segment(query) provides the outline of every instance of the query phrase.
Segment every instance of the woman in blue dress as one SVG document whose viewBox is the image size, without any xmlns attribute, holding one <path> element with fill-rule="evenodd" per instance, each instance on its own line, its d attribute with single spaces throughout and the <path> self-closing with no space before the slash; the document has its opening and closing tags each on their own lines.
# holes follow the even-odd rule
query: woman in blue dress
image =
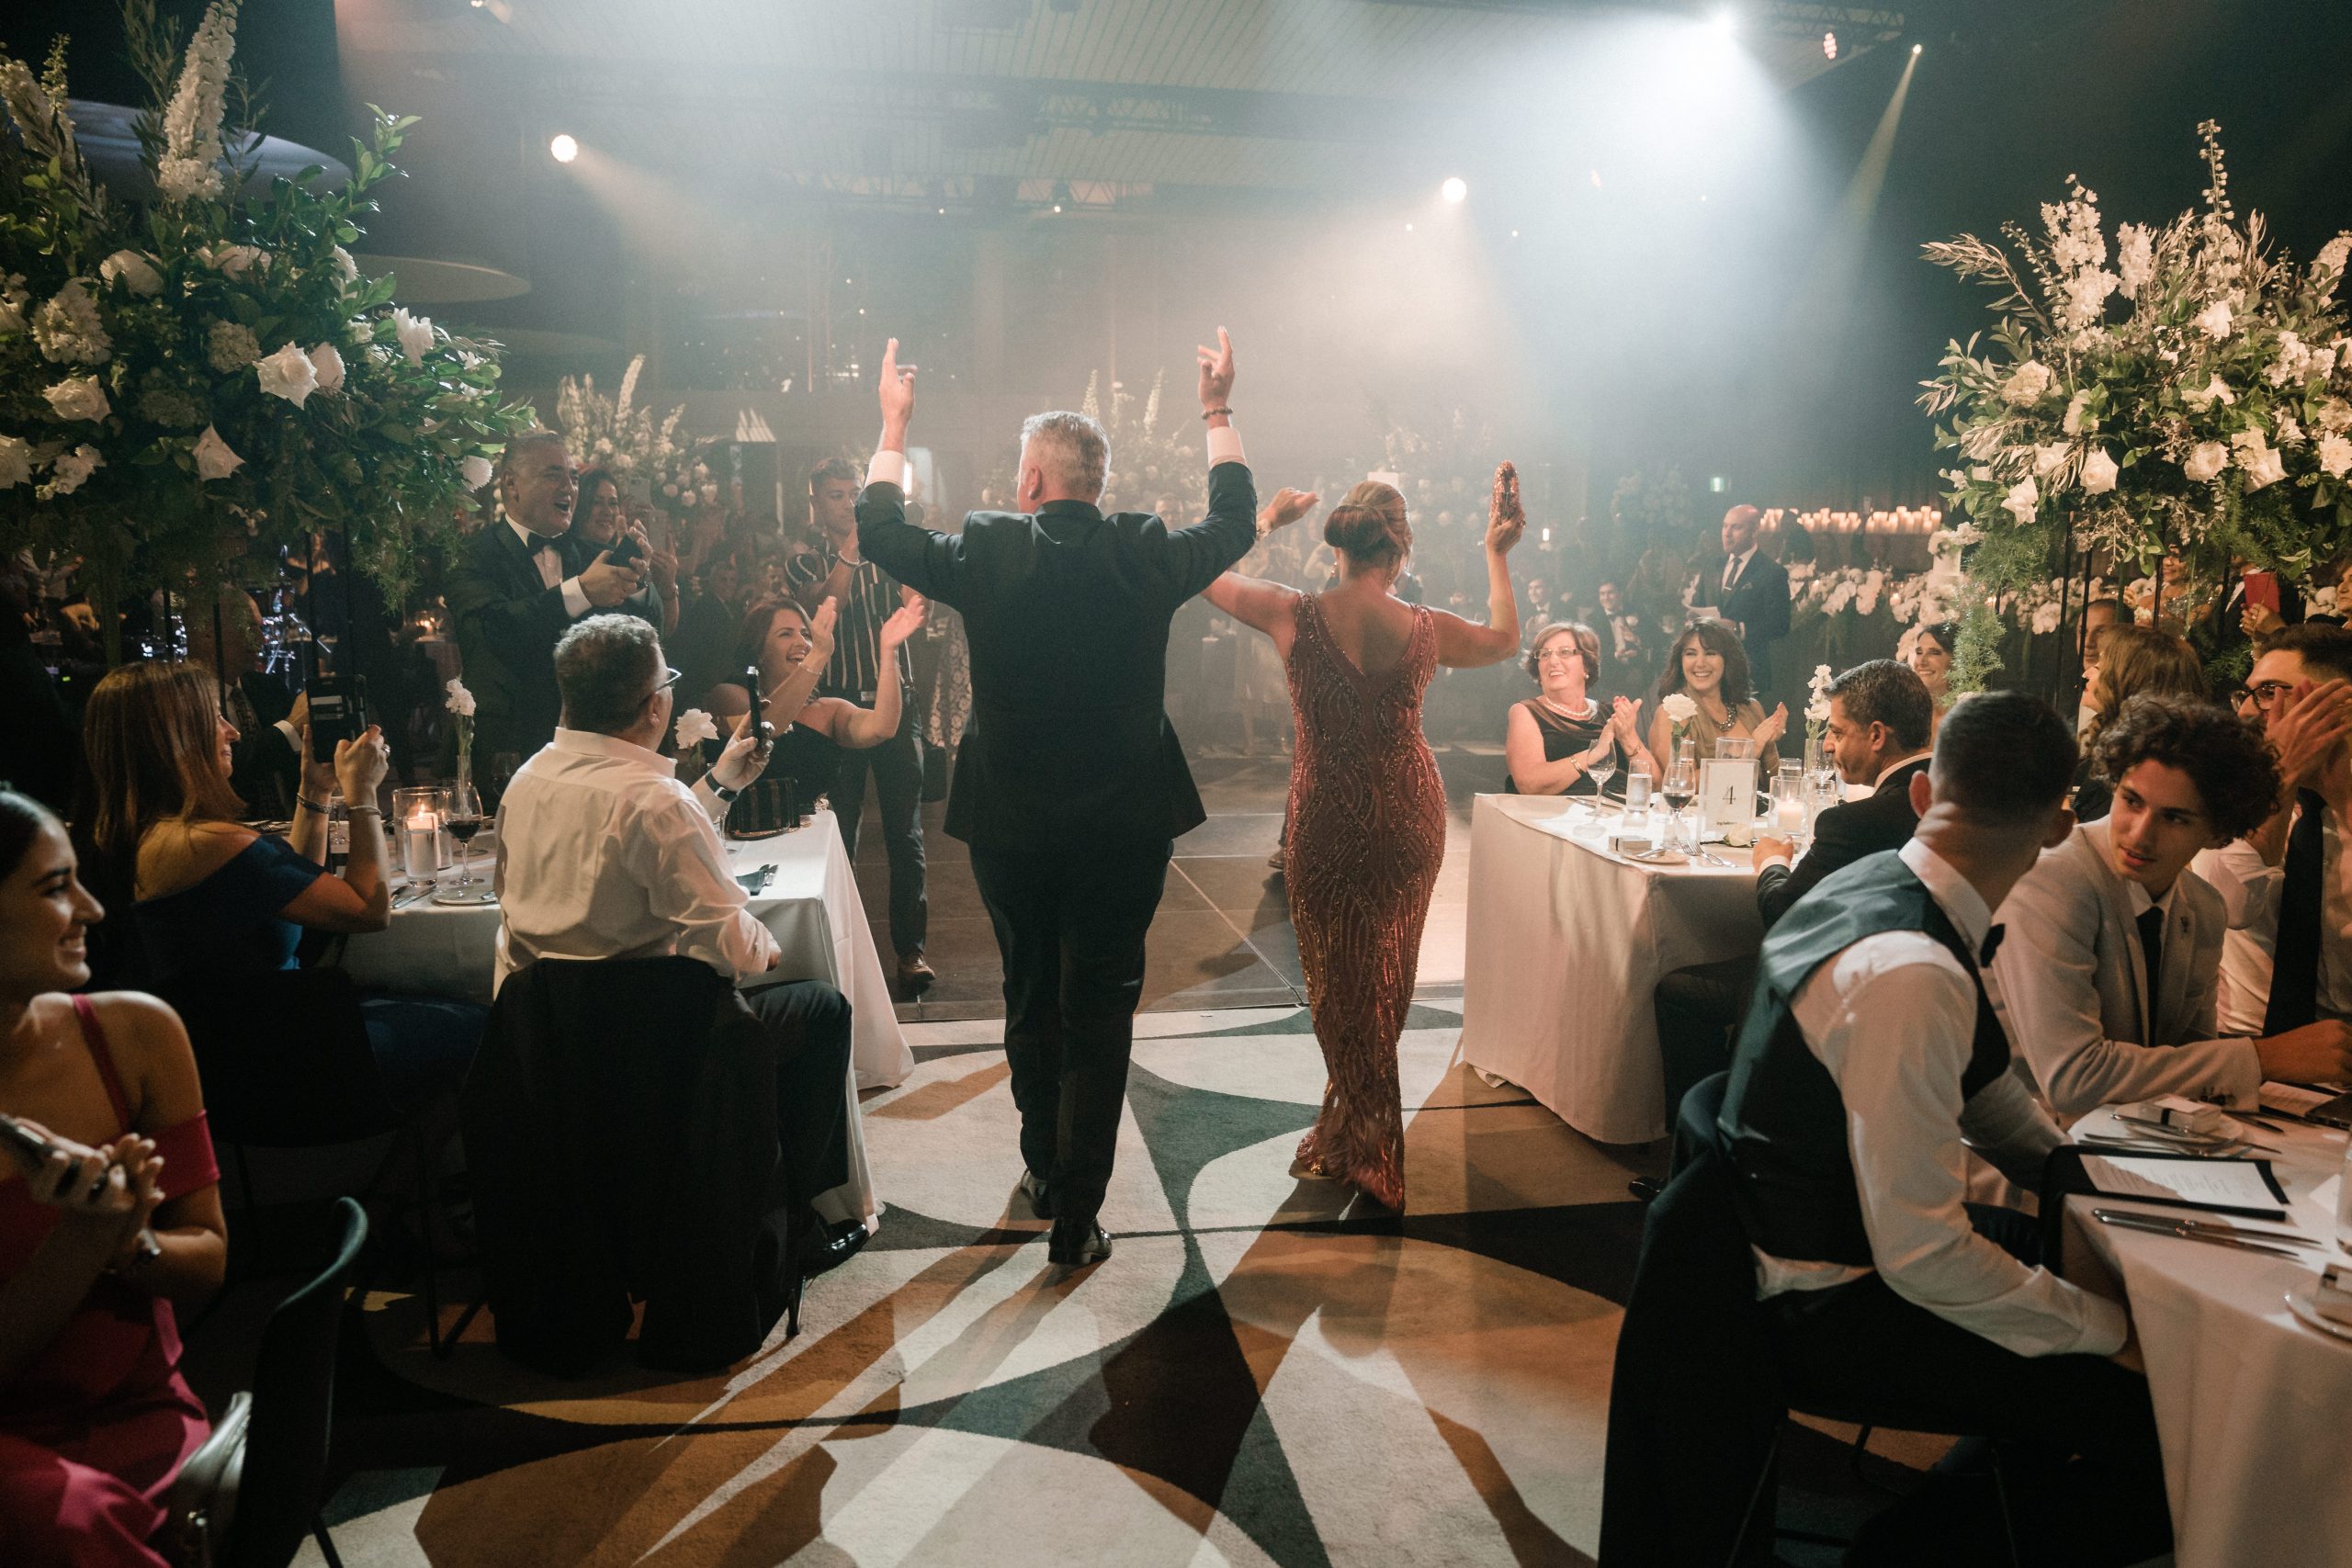
<svg viewBox="0 0 2352 1568">
<path fill-rule="evenodd" d="M 92 690 L 85 716 L 86 794 L 76 818 L 112 891 L 128 896 L 139 947 L 130 971 L 139 983 L 163 988 L 234 985 L 240 977 L 297 967 L 297 945 L 304 929 L 342 933 L 382 931 L 390 919 L 379 790 L 389 768 L 389 750 L 378 728 L 339 743 L 332 764 L 314 761 L 308 734 L 301 735 L 302 783 L 291 828 L 283 839 L 241 823 L 244 807 L 229 784 L 230 754 L 238 732 L 222 713 L 216 678 L 199 666 L 151 660 L 117 668 Z M 363 992 L 361 1010 L 384 1087 L 397 1107 L 413 1110 L 457 1085 L 478 1045 L 486 1014 L 472 1004 L 431 998 Z M 339 788 L 349 807 L 349 861 L 340 874 L 326 870 L 328 795 Z"/>
</svg>

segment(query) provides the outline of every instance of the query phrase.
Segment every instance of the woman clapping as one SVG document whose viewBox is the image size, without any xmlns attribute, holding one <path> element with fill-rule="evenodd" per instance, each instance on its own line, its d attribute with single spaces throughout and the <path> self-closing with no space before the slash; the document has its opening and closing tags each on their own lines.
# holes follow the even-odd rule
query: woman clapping
<svg viewBox="0 0 2352 1568">
<path fill-rule="evenodd" d="M 1656 761 L 1641 739 L 1637 704 L 1621 694 L 1606 706 L 1591 694 L 1600 658 L 1598 633 L 1581 623 L 1565 622 L 1544 626 L 1532 642 L 1524 665 L 1540 684 L 1539 696 L 1517 704 L 1510 710 L 1506 740 L 1509 792 L 1532 795 L 1589 795 L 1597 792 L 1591 772 L 1605 762 L 1622 773 L 1629 767 L 1657 776 Z"/>
</svg>

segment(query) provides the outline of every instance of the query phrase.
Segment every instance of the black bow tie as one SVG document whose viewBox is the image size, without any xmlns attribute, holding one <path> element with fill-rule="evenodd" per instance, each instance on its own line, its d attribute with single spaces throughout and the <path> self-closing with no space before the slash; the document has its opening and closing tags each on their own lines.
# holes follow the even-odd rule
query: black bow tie
<svg viewBox="0 0 2352 1568">
<path fill-rule="evenodd" d="M 530 553 L 535 557 L 539 554 L 551 552 L 560 553 L 560 541 L 554 537 L 534 536 L 533 541 L 528 547 Z"/>
<path fill-rule="evenodd" d="M 2005 932 L 2005 925 L 1996 924 L 1990 927 L 1984 941 L 1979 956 L 1979 967 L 1988 967 L 1994 961 L 1996 953 L 2002 942 Z"/>
</svg>

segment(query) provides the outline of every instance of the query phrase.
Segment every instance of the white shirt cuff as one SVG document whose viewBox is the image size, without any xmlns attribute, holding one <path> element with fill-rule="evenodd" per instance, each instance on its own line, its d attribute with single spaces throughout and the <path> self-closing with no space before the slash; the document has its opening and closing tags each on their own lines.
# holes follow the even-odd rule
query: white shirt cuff
<svg viewBox="0 0 2352 1568">
<path fill-rule="evenodd" d="M 560 586 L 562 600 L 568 615 L 575 620 L 590 613 L 592 605 L 577 577 L 564 579 Z"/>
<path fill-rule="evenodd" d="M 1229 424 L 1224 427 L 1211 427 L 1206 433 L 1208 463 L 1211 468 L 1226 462 L 1246 462 L 1241 441 L 1237 430 Z"/>
<path fill-rule="evenodd" d="M 876 450 L 867 468 L 866 483 L 888 483 L 905 491 L 910 464 L 904 453 L 887 449 Z"/>
<path fill-rule="evenodd" d="M 285 739 L 288 747 L 299 756 L 302 750 L 302 740 L 300 732 L 289 720 L 279 720 L 273 727 Z"/>
<path fill-rule="evenodd" d="M 1760 874 L 1761 871 L 1769 867 L 1779 867 L 1785 870 L 1790 868 L 1792 863 L 1790 857 L 1784 854 L 1776 854 L 1758 860 L 1754 865 L 1755 872 Z"/>
</svg>

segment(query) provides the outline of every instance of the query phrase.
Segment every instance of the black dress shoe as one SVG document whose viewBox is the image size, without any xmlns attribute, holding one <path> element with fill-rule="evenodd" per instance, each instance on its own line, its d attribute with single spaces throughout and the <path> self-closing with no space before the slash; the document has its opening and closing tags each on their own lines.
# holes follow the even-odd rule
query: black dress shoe
<svg viewBox="0 0 2352 1568">
<path fill-rule="evenodd" d="M 1054 1218 L 1054 1209 L 1046 1179 L 1025 1168 L 1017 1188 L 1018 1193 L 1025 1199 L 1034 1216 L 1041 1221 Z"/>
<path fill-rule="evenodd" d="M 1057 1220 L 1049 1238 L 1048 1258 L 1050 1264 L 1083 1268 L 1106 1259 L 1114 1249 L 1112 1240 L 1098 1224 L 1088 1223 L 1081 1225 Z"/>
<path fill-rule="evenodd" d="M 870 1235 L 862 1221 L 852 1219 L 821 1225 L 808 1235 L 799 1249 L 800 1274 L 804 1280 L 815 1278 L 838 1267 L 863 1249 Z"/>
</svg>

